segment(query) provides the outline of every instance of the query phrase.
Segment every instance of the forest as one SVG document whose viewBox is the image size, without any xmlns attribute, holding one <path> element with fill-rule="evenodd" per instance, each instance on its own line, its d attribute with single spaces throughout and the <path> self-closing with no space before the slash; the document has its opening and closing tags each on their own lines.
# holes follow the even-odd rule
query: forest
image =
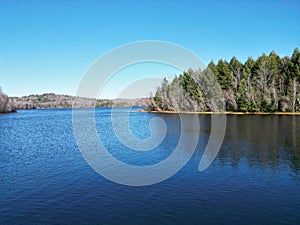
<svg viewBox="0 0 300 225">
<path fill-rule="evenodd" d="M 243 63 L 239 61 L 235 56 L 229 62 L 221 59 L 216 63 L 210 62 L 205 70 L 194 70 L 190 69 L 184 72 L 170 81 L 164 78 L 162 84 L 158 87 L 154 96 L 148 109 L 155 111 L 200 111 L 198 112 L 213 111 L 248 112 L 300 112 L 300 56 L 299 49 L 295 48 L 291 56 L 279 57 L 273 50 L 269 55 L 263 54 L 255 60 L 250 57 Z"/>
<path fill-rule="evenodd" d="M 58 94 L 52 93 L 36 94 L 32 94 L 27 96 L 19 97 L 9 97 L 3 93 L 0 86 L 0 113 L 7 113 L 16 112 L 16 110 L 31 109 L 59 108 L 95 108 L 112 107 L 121 107 L 142 106 L 146 106 L 151 103 L 149 98 L 131 99 L 99 99 L 89 98 L 67 95 Z"/>
</svg>

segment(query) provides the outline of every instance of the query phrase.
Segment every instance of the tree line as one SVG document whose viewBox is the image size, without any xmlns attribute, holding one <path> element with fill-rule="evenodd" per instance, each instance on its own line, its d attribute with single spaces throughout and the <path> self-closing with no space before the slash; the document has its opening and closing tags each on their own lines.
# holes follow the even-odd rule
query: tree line
<svg viewBox="0 0 300 225">
<path fill-rule="evenodd" d="M 216 63 L 210 62 L 205 70 L 194 70 L 190 69 L 184 72 L 170 81 L 164 78 L 162 84 L 158 87 L 149 107 L 150 110 L 157 110 L 178 111 L 182 110 L 197 111 L 217 111 L 210 99 L 218 99 L 219 103 L 223 103 L 225 111 L 254 112 L 295 112 L 300 111 L 300 56 L 299 49 L 295 48 L 291 56 L 279 57 L 273 50 L 269 55 L 263 54 L 255 60 L 249 57 L 246 62 L 242 63 L 234 56 L 229 62 L 221 59 Z M 216 84 L 208 85 L 214 83 Z"/>
<path fill-rule="evenodd" d="M 28 96 L 18 97 L 9 97 L 3 93 L 0 86 L 0 113 L 4 113 L 15 112 L 16 110 L 27 109 L 53 108 L 93 108 L 120 107 L 143 106 L 147 106 L 150 102 L 149 98 L 133 99 L 102 99 L 88 98 L 75 96 L 56 94 L 52 93 L 38 94 L 32 94 Z"/>
</svg>

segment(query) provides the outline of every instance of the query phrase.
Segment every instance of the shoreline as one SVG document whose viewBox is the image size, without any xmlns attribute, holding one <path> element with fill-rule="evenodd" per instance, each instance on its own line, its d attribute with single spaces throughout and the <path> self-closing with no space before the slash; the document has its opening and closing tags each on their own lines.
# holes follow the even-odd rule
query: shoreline
<svg viewBox="0 0 300 225">
<path fill-rule="evenodd" d="M 17 111 L 11 111 L 9 112 L 0 112 L 0 115 L 4 115 L 9 114 L 17 113 Z"/>
<path fill-rule="evenodd" d="M 183 111 L 155 111 L 139 110 L 134 111 L 137 112 L 153 113 L 162 114 L 190 114 L 209 115 L 299 115 L 300 117 L 300 112 L 201 112 Z"/>
<path fill-rule="evenodd" d="M 300 116 L 300 112 L 234 112 L 230 111 L 220 112 L 203 112 L 183 111 L 150 111 L 141 109 L 139 110 L 134 110 L 133 112 L 151 113 L 162 114 L 189 114 L 208 115 L 296 115 Z M 35 108 L 34 110 L 53 109 L 90 109 L 88 108 L 80 108 L 65 107 L 67 108 L 62 107 L 60 108 Z M 17 113 L 18 110 L 31 110 L 33 109 L 19 109 L 15 111 L 5 112 L 0 112 L 0 115 L 10 114 L 15 113 Z M 101 108 L 103 107 L 98 107 Z M 119 107 L 122 108 L 124 107 Z"/>
</svg>

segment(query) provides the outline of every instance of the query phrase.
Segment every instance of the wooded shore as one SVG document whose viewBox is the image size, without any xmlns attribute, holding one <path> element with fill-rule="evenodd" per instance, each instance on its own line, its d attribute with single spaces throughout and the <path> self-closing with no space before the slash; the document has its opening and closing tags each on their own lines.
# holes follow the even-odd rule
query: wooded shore
<svg viewBox="0 0 300 225">
<path fill-rule="evenodd" d="M 190 114 L 209 115 L 231 115 L 300 115 L 300 112 L 226 112 L 201 112 L 183 111 L 157 111 L 139 110 L 135 110 L 135 112 L 155 113 L 160 114 Z"/>
</svg>

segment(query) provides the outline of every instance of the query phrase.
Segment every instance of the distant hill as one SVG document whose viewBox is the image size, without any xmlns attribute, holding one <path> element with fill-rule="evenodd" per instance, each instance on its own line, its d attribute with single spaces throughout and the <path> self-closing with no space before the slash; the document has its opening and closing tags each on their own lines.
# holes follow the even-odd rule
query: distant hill
<svg viewBox="0 0 300 225">
<path fill-rule="evenodd" d="M 16 109 L 28 109 L 51 108 L 81 108 L 104 107 L 120 107 L 141 106 L 148 106 L 150 103 L 150 99 L 146 98 L 136 99 L 116 99 L 112 100 L 106 99 L 96 99 L 80 97 L 73 96 L 67 95 L 62 95 L 51 93 L 45 93 L 47 94 L 36 95 L 32 95 L 20 97 L 10 97 L 9 100 L 10 104 L 14 105 Z"/>
</svg>

